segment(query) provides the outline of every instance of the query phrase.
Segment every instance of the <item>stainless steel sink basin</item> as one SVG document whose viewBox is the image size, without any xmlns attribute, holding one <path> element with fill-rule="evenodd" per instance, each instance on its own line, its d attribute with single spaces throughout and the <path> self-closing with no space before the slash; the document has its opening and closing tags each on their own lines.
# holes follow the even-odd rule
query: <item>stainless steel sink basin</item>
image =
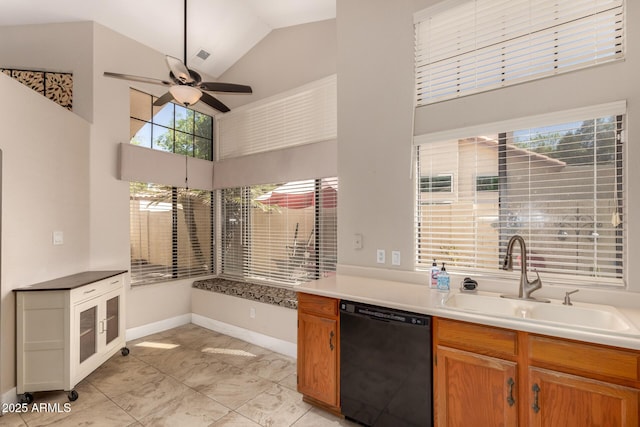
<svg viewBox="0 0 640 427">
<path fill-rule="evenodd" d="M 575 327 L 580 328 L 614 332 L 640 332 L 614 307 L 605 305 L 581 303 L 575 303 L 571 306 L 564 305 L 558 300 L 553 300 L 548 304 L 523 300 L 501 298 L 498 294 L 483 293 L 479 294 L 473 294 L 453 293 L 443 302 L 443 306 L 450 309 L 465 311 L 494 316 L 526 319 L 530 321 Z"/>
</svg>

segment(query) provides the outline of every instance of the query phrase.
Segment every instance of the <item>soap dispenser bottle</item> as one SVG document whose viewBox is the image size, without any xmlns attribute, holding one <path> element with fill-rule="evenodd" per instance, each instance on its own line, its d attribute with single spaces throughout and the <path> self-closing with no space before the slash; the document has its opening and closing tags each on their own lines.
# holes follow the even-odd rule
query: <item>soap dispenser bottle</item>
<svg viewBox="0 0 640 427">
<path fill-rule="evenodd" d="M 438 280 L 438 275 L 440 271 L 439 267 L 438 267 L 435 259 L 434 258 L 430 271 L 430 287 L 434 289 L 437 288 Z"/>
<path fill-rule="evenodd" d="M 450 287 L 450 278 L 448 273 L 446 270 L 444 262 L 437 277 L 437 289 L 441 291 L 449 291 Z"/>
</svg>

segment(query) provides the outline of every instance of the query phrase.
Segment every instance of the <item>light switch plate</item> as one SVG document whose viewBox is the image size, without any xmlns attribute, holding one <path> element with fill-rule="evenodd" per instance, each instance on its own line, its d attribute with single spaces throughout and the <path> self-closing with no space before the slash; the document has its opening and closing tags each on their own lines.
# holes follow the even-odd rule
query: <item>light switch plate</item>
<svg viewBox="0 0 640 427">
<path fill-rule="evenodd" d="M 392 251 L 392 265 L 397 266 L 398 266 L 401 264 L 401 260 L 400 251 Z"/>
<path fill-rule="evenodd" d="M 55 231 L 53 232 L 52 241 L 53 245 L 62 245 L 64 242 L 64 236 L 62 231 Z"/>
<path fill-rule="evenodd" d="M 362 249 L 363 245 L 362 240 L 363 239 L 362 234 L 358 233 L 355 233 L 353 239 L 353 248 L 356 249 Z"/>
</svg>

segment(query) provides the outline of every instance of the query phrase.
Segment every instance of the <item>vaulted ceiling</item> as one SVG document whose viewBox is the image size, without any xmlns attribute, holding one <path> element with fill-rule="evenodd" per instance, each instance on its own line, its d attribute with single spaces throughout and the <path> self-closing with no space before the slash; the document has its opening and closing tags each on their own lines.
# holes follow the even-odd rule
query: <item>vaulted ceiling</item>
<svg viewBox="0 0 640 427">
<path fill-rule="evenodd" d="M 187 17 L 187 61 L 189 65 L 213 77 L 217 78 L 271 31 L 278 28 L 335 18 L 336 11 L 335 0 L 188 0 Z M 0 4 L 0 26 L 83 21 L 94 21 L 163 53 L 182 59 L 184 55 L 183 35 L 184 21 L 184 0 L 2 0 Z M 202 49 L 211 55 L 204 61 L 197 55 Z"/>
</svg>

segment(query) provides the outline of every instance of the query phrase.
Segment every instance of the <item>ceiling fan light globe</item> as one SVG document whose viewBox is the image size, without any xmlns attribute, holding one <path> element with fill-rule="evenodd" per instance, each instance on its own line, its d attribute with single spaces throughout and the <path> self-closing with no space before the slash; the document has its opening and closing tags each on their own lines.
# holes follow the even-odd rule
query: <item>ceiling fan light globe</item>
<svg viewBox="0 0 640 427">
<path fill-rule="evenodd" d="M 195 87 L 182 85 L 176 85 L 169 88 L 169 91 L 174 98 L 176 102 L 186 106 L 192 105 L 199 101 L 202 95 L 201 91 Z"/>
</svg>

